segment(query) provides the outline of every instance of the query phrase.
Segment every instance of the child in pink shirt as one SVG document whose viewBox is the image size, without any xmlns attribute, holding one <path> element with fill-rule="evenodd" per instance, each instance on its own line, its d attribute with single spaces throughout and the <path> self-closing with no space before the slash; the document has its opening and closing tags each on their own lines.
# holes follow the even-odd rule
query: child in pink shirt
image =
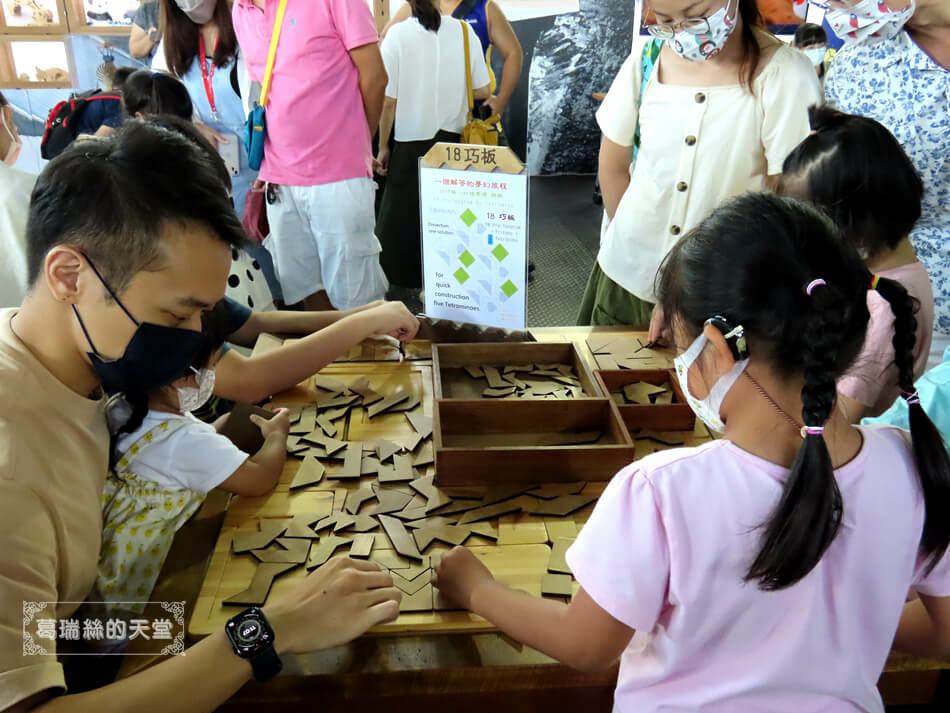
<svg viewBox="0 0 950 713">
<path fill-rule="evenodd" d="M 828 107 L 812 107 L 809 113 L 812 132 L 786 159 L 778 193 L 811 202 L 823 209 L 835 221 L 846 240 L 855 245 L 873 275 L 867 297 L 870 320 L 864 346 L 850 371 L 838 381 L 839 402 L 852 422 L 858 422 L 862 416 L 880 416 L 900 394 L 894 348 L 895 314 L 904 313 L 905 320 L 916 316 L 916 331 L 901 342 L 911 349 L 914 380 L 924 372 L 929 355 L 934 321 L 934 298 L 928 274 L 915 252 L 908 236 L 921 214 L 923 186 L 914 166 L 894 136 L 874 119 L 845 114 Z"/>
<path fill-rule="evenodd" d="M 620 660 L 614 710 L 624 713 L 765 711 L 779 713 L 885 710 L 875 686 L 892 645 L 913 653 L 944 656 L 950 649 L 950 559 L 944 556 L 950 537 L 950 462 L 939 435 L 912 395 L 911 434 L 892 427 L 855 427 L 835 407 L 835 383 L 860 353 L 868 320 L 866 269 L 852 246 L 841 240 L 828 219 L 806 204 L 769 194 L 748 194 L 723 205 L 674 247 L 659 275 L 658 296 L 675 338 L 677 375 L 697 416 L 725 437 L 702 446 L 655 453 L 622 470 L 611 481 L 566 558 L 581 588 L 570 604 L 534 598 L 500 585 L 467 548 L 454 548 L 438 565 L 436 583 L 442 593 L 497 625 L 503 632 L 579 669 L 605 668 Z M 908 355 L 903 349 L 898 355 L 902 388 L 910 391 Z M 920 600 L 904 604 L 910 588 L 920 592 Z"/>
</svg>

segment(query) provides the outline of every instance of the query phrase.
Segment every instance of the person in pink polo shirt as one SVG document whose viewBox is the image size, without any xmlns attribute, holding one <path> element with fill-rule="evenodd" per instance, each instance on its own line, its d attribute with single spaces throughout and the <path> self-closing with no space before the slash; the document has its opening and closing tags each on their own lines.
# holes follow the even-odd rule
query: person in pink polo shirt
<svg viewBox="0 0 950 713">
<path fill-rule="evenodd" d="M 302 301 L 307 309 L 350 309 L 383 297 L 388 285 L 379 262 L 380 244 L 374 233 L 375 223 L 371 141 L 379 122 L 387 77 L 378 47 L 378 34 L 366 0 L 288 0 L 275 62 L 267 109 L 268 131 L 260 179 L 269 184 L 268 218 L 272 232 L 265 245 L 273 256 L 287 305 Z M 263 81 L 271 35 L 279 4 L 278 0 L 236 0 L 233 7 L 233 24 L 251 79 Z"/>
<path fill-rule="evenodd" d="M 892 426 L 853 426 L 835 405 L 836 382 L 860 353 L 868 322 L 866 266 L 826 216 L 808 204 L 769 193 L 750 193 L 722 205 L 672 248 L 661 269 L 656 295 L 673 332 L 676 371 L 688 403 L 704 422 L 723 436 L 698 447 L 658 451 L 615 474 L 565 558 L 580 587 L 570 604 L 536 598 L 499 584 L 468 548 L 455 548 L 438 563 L 435 583 L 441 593 L 491 621 L 510 636 L 579 669 L 605 669 L 620 662 L 613 710 L 618 713 L 846 713 L 884 713 L 876 684 L 892 647 L 925 657 L 950 654 L 950 461 L 940 435 L 922 408 L 910 378 L 911 350 L 897 354 L 910 414 L 910 433 Z M 921 597 L 906 603 L 911 588 Z"/>
</svg>

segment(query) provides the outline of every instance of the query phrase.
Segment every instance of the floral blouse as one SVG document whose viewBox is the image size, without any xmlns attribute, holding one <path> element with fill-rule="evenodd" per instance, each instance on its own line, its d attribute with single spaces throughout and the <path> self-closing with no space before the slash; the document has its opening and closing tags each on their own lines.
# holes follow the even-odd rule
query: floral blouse
<svg viewBox="0 0 950 713">
<path fill-rule="evenodd" d="M 905 30 L 892 39 L 869 44 L 864 43 L 843 47 L 833 62 L 825 82 L 826 101 L 842 111 L 869 117 L 879 121 L 895 135 L 917 168 L 925 187 L 922 216 L 911 234 L 911 240 L 930 277 L 935 297 L 935 331 L 950 336 L 950 72 L 938 64 L 915 43 Z"/>
</svg>

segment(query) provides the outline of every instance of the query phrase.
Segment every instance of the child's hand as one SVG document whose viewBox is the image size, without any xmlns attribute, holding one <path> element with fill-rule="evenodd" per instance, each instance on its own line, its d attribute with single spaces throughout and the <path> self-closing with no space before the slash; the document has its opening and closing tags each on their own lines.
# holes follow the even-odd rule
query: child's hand
<svg viewBox="0 0 950 713">
<path fill-rule="evenodd" d="M 391 302 L 385 302 L 362 313 L 369 322 L 372 334 L 386 334 L 404 342 L 411 342 L 419 328 L 419 322 L 411 313 L 402 302 L 395 301 Z"/>
<path fill-rule="evenodd" d="M 468 548 L 456 546 L 448 553 L 442 557 L 435 569 L 435 584 L 444 596 L 466 609 L 471 609 L 472 595 L 476 588 L 495 580 L 486 566 Z"/>
<path fill-rule="evenodd" d="M 272 433 L 279 433 L 286 439 L 289 429 L 289 409 L 277 409 L 274 416 L 270 419 L 265 419 L 255 414 L 251 414 L 249 418 L 256 425 L 260 428 L 261 432 L 265 439 L 269 437 Z"/>
<path fill-rule="evenodd" d="M 216 419 L 211 424 L 215 429 L 219 434 L 224 427 L 230 417 L 230 411 L 220 416 Z"/>
</svg>

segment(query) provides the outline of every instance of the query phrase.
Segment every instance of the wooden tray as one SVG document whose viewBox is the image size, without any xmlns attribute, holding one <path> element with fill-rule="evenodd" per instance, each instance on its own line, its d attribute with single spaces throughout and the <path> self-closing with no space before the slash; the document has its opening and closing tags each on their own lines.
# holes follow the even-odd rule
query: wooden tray
<svg viewBox="0 0 950 713">
<path fill-rule="evenodd" d="M 605 481 L 634 460 L 634 445 L 612 400 L 603 398 L 556 401 L 528 400 L 499 401 L 479 400 L 437 400 L 433 432 L 436 460 L 436 482 L 440 485 L 490 485 L 514 482 L 540 482 Z M 591 432 L 600 430 L 603 434 L 596 442 L 585 445 L 536 445 L 551 434 Z"/>
<path fill-rule="evenodd" d="M 694 413 L 687 403 L 675 372 L 671 370 L 623 370 L 596 370 L 594 376 L 606 395 L 619 391 L 629 383 L 644 382 L 659 386 L 668 385 L 673 392 L 673 403 L 668 405 L 618 404 L 619 413 L 628 431 L 632 432 L 644 429 L 659 431 L 681 431 L 694 429 L 696 418 Z"/>
<path fill-rule="evenodd" d="M 487 382 L 481 379 L 473 379 L 463 368 L 467 366 L 494 366 L 501 367 L 520 364 L 568 364 L 574 367 L 575 373 L 581 384 L 584 396 L 579 398 L 601 398 L 607 395 L 601 392 L 577 346 L 572 342 L 560 343 L 488 343 L 466 344 L 432 344 L 432 359 L 436 399 L 480 399 Z"/>
</svg>

